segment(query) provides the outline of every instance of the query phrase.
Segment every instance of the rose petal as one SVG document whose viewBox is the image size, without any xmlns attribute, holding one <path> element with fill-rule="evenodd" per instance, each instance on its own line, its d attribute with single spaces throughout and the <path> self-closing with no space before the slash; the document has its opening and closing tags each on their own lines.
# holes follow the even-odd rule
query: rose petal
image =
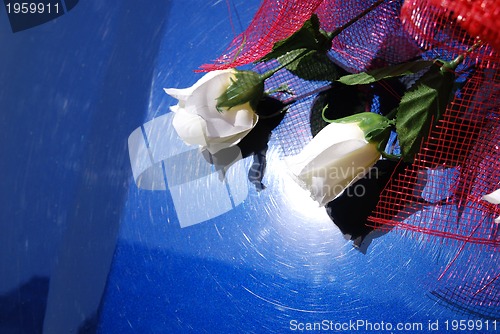
<svg viewBox="0 0 500 334">
<path fill-rule="evenodd" d="M 305 165 L 303 169 L 300 171 L 300 175 L 303 174 L 312 173 L 317 170 L 328 168 L 338 160 L 342 160 L 368 144 L 365 140 L 351 139 L 331 145 L 320 153 Z M 354 164 L 354 160 L 352 166 L 362 166 L 364 165 Z M 343 165 L 339 166 L 343 168 Z"/>
<path fill-rule="evenodd" d="M 185 101 L 198 89 L 211 81 L 215 78 L 219 76 L 223 76 L 230 75 L 235 71 L 231 69 L 223 70 L 212 71 L 207 73 L 196 82 L 193 86 L 186 88 L 182 89 L 172 88 L 164 88 L 164 91 L 169 95 L 181 101 Z"/>
<path fill-rule="evenodd" d="M 209 152 L 213 154 L 218 152 L 219 150 L 228 148 L 237 145 L 251 130 L 250 128 L 249 130 L 241 132 L 233 136 L 224 137 L 216 138 L 209 138 L 208 143 L 206 147 Z"/>
<path fill-rule="evenodd" d="M 221 112 L 218 118 L 211 118 L 207 123 L 207 137 L 223 137 L 232 136 L 237 133 L 244 132 L 254 127 L 258 120 L 258 116 L 254 113 L 249 104 L 235 107 L 230 110 L 225 110 Z"/>
<path fill-rule="evenodd" d="M 355 124 L 331 123 L 321 130 L 303 149 L 298 155 L 286 158 L 285 161 L 290 167 L 293 173 L 298 175 L 306 165 L 324 151 L 336 144 L 351 139 L 358 139 L 366 142 L 363 131 Z"/>
<path fill-rule="evenodd" d="M 191 95 L 193 91 L 192 87 L 188 87 L 190 88 L 181 89 L 173 88 L 164 88 L 164 92 L 180 101 L 184 101 Z"/>
<path fill-rule="evenodd" d="M 315 159 L 305 166 L 301 172 L 297 177 L 302 181 L 306 188 L 311 191 L 311 196 L 322 205 L 326 204 L 342 194 L 345 189 L 368 173 L 371 168 L 379 159 L 380 155 L 375 144 L 364 143 L 356 139 L 336 144 L 324 151 Z"/>
<path fill-rule="evenodd" d="M 207 146 L 207 141 L 205 137 L 206 124 L 204 120 L 198 116 L 187 112 L 183 109 L 179 108 L 175 114 L 172 122 L 173 126 L 177 133 L 187 144 L 195 145 Z"/>
<path fill-rule="evenodd" d="M 498 189 L 493 192 L 489 194 L 483 196 L 482 199 L 489 202 L 489 203 L 496 204 L 500 204 L 500 189 Z"/>
</svg>

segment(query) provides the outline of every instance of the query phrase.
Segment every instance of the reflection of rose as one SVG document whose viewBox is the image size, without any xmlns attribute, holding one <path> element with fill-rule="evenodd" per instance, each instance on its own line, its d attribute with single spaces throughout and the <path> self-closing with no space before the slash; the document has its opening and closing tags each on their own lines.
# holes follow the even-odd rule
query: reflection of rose
<svg viewBox="0 0 500 334">
<path fill-rule="evenodd" d="M 370 143 L 366 140 L 364 131 L 355 123 L 331 123 L 319 132 L 305 147 L 300 154 L 286 159 L 287 164 L 295 178 L 301 186 L 310 191 L 311 197 L 323 206 L 343 193 L 347 187 L 367 174 L 372 166 L 378 161 L 381 156 L 377 148 L 377 143 Z"/>
<path fill-rule="evenodd" d="M 178 104 L 170 109 L 175 112 L 173 124 L 176 131 L 183 141 L 191 145 L 200 145 L 211 153 L 215 153 L 222 149 L 234 146 L 257 124 L 258 117 L 248 102 L 228 109 L 224 108 L 217 110 L 216 106 L 218 97 L 222 95 L 230 85 L 235 76 L 235 70 L 230 70 L 213 71 L 206 74 L 191 87 L 183 89 L 170 88 L 165 90 L 166 93 L 179 100 Z"/>
</svg>

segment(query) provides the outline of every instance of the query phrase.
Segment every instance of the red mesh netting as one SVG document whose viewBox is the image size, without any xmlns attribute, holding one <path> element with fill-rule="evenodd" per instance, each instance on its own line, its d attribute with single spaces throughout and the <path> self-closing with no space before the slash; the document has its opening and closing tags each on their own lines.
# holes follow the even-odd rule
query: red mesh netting
<svg viewBox="0 0 500 334">
<path fill-rule="evenodd" d="M 500 23 L 497 19 L 497 15 L 491 14 L 500 11 L 500 1 L 496 0 L 465 1 L 439 0 L 406 0 L 402 8 L 401 18 L 407 31 L 413 36 L 421 47 L 426 50 L 437 49 L 454 54 L 459 54 L 474 44 L 477 37 L 486 43 L 492 41 L 468 56 L 480 63 L 482 67 L 498 66 L 498 54 L 494 50 L 500 50 L 499 44 L 500 40 Z"/>
<path fill-rule="evenodd" d="M 233 40 L 225 53 L 212 64 L 202 65 L 202 69 L 208 71 L 235 67 L 256 61 L 271 51 L 274 43 L 291 35 L 303 25 L 322 2 L 322 0 L 311 0 L 307 1 L 293 0 L 267 0 L 264 1 L 247 29 Z"/>
<path fill-rule="evenodd" d="M 407 1 L 403 9 L 402 16 L 411 23 L 413 29 L 417 30 L 420 39 L 433 42 L 449 44 L 449 40 L 444 39 L 440 37 L 436 30 L 447 30 L 459 40 L 462 33 L 458 27 L 463 28 L 467 32 L 469 36 L 476 37 L 476 36 L 496 49 L 500 51 L 500 21 L 497 19 L 500 13 L 500 0 L 484 0 L 480 1 L 460 0 L 432 0 L 426 1 L 416 0 L 414 1 Z M 441 16 L 445 17 L 445 19 L 439 17 Z"/>
<path fill-rule="evenodd" d="M 498 254 L 500 243 L 500 225 L 493 220 L 500 215 L 500 206 L 482 200 L 482 196 L 500 188 L 500 76 L 497 71 L 499 62 L 499 41 L 498 0 L 420 0 L 394 1 L 388 0 L 335 37 L 329 57 L 346 70 L 353 72 L 403 62 L 421 55 L 430 58 L 453 59 L 476 43 L 479 37 L 485 43 L 467 56 L 466 64 L 457 71 L 458 82 L 462 84 L 441 120 L 431 130 L 412 166 L 388 184 L 381 196 L 378 206 L 369 219 L 378 228 L 394 228 L 406 235 L 427 241 L 428 245 L 441 245 L 455 254 L 443 271 L 432 294 L 458 310 L 492 318 L 500 317 L 500 258 Z M 249 28 L 234 39 L 225 53 L 211 64 L 202 66 L 205 71 L 234 67 L 254 62 L 268 53 L 275 42 L 287 37 L 300 28 L 313 12 L 317 13 L 323 29 L 333 31 L 372 5 L 376 1 L 332 0 L 264 0 Z M 286 155 L 296 153 L 310 136 L 310 98 L 293 105 L 274 134 L 281 141 Z M 321 90 L 321 85 L 303 81 L 284 71 L 280 71 L 266 83 L 270 88 L 286 81 L 299 95 Z"/>
<path fill-rule="evenodd" d="M 324 30 L 331 31 L 341 26 L 376 2 L 377 1 L 341 0 L 264 0 L 260 8 L 248 28 L 233 40 L 226 52 L 212 63 L 201 66 L 202 70 L 207 71 L 234 67 L 251 63 L 258 60 L 271 51 L 274 43 L 291 35 L 300 28 L 313 13 L 317 14 Z M 418 55 L 421 52 L 402 27 L 399 17 L 399 13 L 402 1 L 386 1 L 347 29 L 334 39 L 332 49 L 333 59 L 349 70 L 355 72 L 371 67 L 402 62 Z"/>
<path fill-rule="evenodd" d="M 458 92 L 441 119 L 424 142 L 412 166 L 404 173 L 390 183 L 382 194 L 377 208 L 370 219 L 376 227 L 392 226 L 406 234 L 440 245 L 447 245 L 455 254 L 443 270 L 433 294 L 441 301 L 459 311 L 491 318 L 498 318 L 500 314 L 500 260 L 498 253 L 500 242 L 500 225 L 494 221 L 500 214 L 500 207 L 485 201 L 481 197 L 500 187 L 500 76 L 497 72 L 499 57 L 494 48 L 497 42 L 498 29 L 492 31 L 489 27 L 498 22 L 490 16 L 482 14 L 482 9 L 491 1 L 469 1 L 467 6 L 461 1 L 411 0 L 405 2 L 402 11 L 404 25 L 424 51 L 451 59 L 462 53 L 477 41 L 477 37 L 494 44 L 484 45 L 468 56 L 473 74 L 465 79 L 465 84 Z M 467 21 L 463 18 L 478 18 L 481 14 L 483 20 Z M 476 29 L 480 23 L 483 29 Z"/>
<path fill-rule="evenodd" d="M 499 188 L 500 176 L 500 111 L 498 107 L 500 88 L 500 75 L 494 70 L 483 69 L 477 71 L 466 83 L 462 90 L 450 105 L 444 116 L 432 131 L 429 137 L 424 143 L 412 166 L 400 177 L 392 181 L 381 197 L 378 207 L 371 220 L 382 225 L 390 225 L 414 232 L 428 234 L 497 247 L 500 245 L 499 226 L 493 220 L 500 215 L 500 208 L 481 199 L 483 196 Z"/>
</svg>

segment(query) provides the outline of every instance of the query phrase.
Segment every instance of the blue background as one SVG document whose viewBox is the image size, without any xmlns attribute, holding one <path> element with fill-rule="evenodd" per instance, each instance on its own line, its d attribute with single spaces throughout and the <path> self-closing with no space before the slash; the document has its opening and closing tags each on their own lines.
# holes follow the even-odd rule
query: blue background
<svg viewBox="0 0 500 334">
<path fill-rule="evenodd" d="M 231 25 L 226 1 L 175 0 L 171 1 L 87 0 L 56 20 L 19 33 L 11 32 L 4 8 L 0 12 L 0 212 L 0 333 L 94 333 L 283 333 L 290 329 L 290 321 L 306 322 L 331 321 L 336 323 L 365 320 L 375 323 L 422 322 L 427 329 L 427 323 L 464 318 L 431 299 L 432 287 L 451 255 L 437 246 L 391 232 L 373 241 L 365 255 L 354 249 L 320 208 L 305 205 L 283 193 L 278 162 L 281 156 L 279 141 L 271 139 L 265 191 L 258 193 L 252 187 L 246 201 L 235 209 L 215 219 L 181 230 L 168 191 L 150 191 L 138 189 L 132 177 L 126 139 L 134 129 L 166 112 L 175 100 L 164 94 L 162 87 L 188 87 L 203 75 L 192 71 L 220 55 L 232 38 L 246 26 L 258 8 L 259 1 L 231 1 Z"/>
</svg>

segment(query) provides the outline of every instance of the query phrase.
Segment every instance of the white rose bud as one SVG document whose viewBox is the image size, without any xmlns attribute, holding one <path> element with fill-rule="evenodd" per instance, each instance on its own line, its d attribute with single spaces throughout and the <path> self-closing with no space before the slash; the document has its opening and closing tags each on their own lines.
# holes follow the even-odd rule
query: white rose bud
<svg viewBox="0 0 500 334">
<path fill-rule="evenodd" d="M 304 148 L 298 155 L 284 159 L 296 181 L 304 188 L 310 192 L 312 198 L 322 206 L 340 196 L 346 188 L 366 175 L 381 156 L 378 146 L 388 137 L 391 121 L 380 115 L 372 113 L 363 113 L 342 119 L 328 125 L 317 134 Z"/>
<path fill-rule="evenodd" d="M 249 102 L 229 108 L 217 108 L 217 99 L 225 92 L 235 79 L 236 70 L 228 69 L 209 72 L 200 79 L 191 87 L 183 89 L 168 88 L 164 89 L 166 93 L 179 100 L 178 104 L 170 108 L 174 113 L 173 125 L 177 133 L 184 142 L 191 145 L 198 145 L 206 149 L 213 154 L 225 148 L 231 147 L 237 144 L 251 131 L 258 121 L 258 117 Z"/>
</svg>

